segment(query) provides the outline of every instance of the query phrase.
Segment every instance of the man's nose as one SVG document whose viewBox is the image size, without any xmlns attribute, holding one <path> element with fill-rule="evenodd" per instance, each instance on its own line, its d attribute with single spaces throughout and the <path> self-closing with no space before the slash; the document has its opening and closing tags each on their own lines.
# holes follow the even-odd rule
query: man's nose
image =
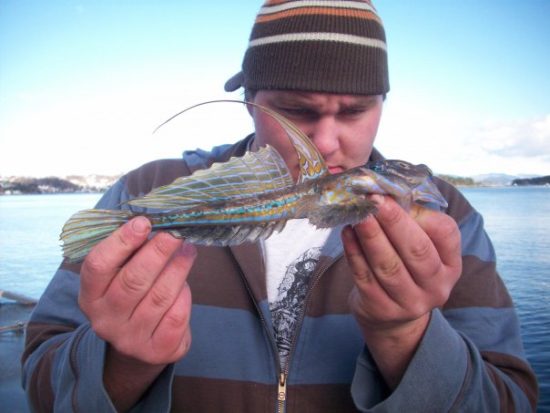
<svg viewBox="0 0 550 413">
<path fill-rule="evenodd" d="M 328 116 L 319 118 L 312 126 L 310 130 L 309 137 L 315 145 L 321 154 L 325 157 L 336 151 L 339 146 L 339 135 L 340 133 L 338 124 L 333 117 Z"/>
</svg>

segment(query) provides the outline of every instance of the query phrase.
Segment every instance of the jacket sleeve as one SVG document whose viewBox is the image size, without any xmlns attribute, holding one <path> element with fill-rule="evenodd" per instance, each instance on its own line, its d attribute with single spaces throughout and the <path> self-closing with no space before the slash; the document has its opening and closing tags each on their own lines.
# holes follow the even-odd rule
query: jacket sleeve
<svg viewBox="0 0 550 413">
<path fill-rule="evenodd" d="M 26 342 L 23 357 L 23 384 L 31 406 L 37 411 L 54 411 L 104 412 L 115 411 L 103 386 L 103 363 L 106 343 L 93 332 L 88 321 L 78 306 L 79 278 L 80 266 L 63 262 L 41 298 L 30 319 L 26 333 Z M 214 148 L 209 152 L 198 150 L 185 152 L 182 159 L 157 160 L 144 165 L 121 178 L 101 199 L 95 208 L 112 209 L 128 208 L 124 201 L 144 194 L 156 187 L 168 184 L 178 177 L 190 174 L 195 170 L 209 167 L 214 162 L 224 162 L 232 156 L 240 156 L 250 147 L 251 135 L 233 145 L 223 145 Z M 159 376 L 133 411 L 156 412 L 169 411 L 174 367 L 170 366 Z"/>
<path fill-rule="evenodd" d="M 359 358 L 352 386 L 352 394 L 357 407 L 363 412 L 408 411 L 439 412 L 447 411 L 474 412 L 482 411 L 521 412 L 535 411 L 538 395 L 538 389 L 535 375 L 526 359 L 521 338 L 518 318 L 509 294 L 496 270 L 496 258 L 491 242 L 483 227 L 483 220 L 458 191 L 447 184 L 440 182 L 441 188 L 450 205 L 447 213 L 457 220 L 462 238 L 463 271 L 445 307 L 432 311 L 430 322 L 423 338 L 399 385 L 391 393 L 382 384 L 376 367 L 366 348 Z"/>
<path fill-rule="evenodd" d="M 32 314 L 27 328 L 25 350 L 23 356 L 23 375 L 22 379 L 29 403 L 33 410 L 43 412 L 49 411 L 116 412 L 103 386 L 103 365 L 106 343 L 93 332 L 88 321 L 78 306 L 79 278 L 79 266 L 63 263 L 57 271 Z M 142 400 L 132 411 L 169 411 L 173 373 L 173 368 L 169 367 L 161 374 Z M 109 190 L 98 203 L 98 208 L 116 208 L 127 196 L 124 178 Z"/>
</svg>

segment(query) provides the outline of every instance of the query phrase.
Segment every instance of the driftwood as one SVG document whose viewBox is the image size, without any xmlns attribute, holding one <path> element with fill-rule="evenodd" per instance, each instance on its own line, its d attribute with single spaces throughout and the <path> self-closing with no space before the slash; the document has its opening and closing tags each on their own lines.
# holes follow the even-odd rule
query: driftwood
<svg viewBox="0 0 550 413">
<path fill-rule="evenodd" d="M 38 301 L 33 298 L 31 298 L 20 294 L 7 291 L 3 290 L 0 290 L 0 298 L 2 297 L 11 300 L 15 301 L 20 304 L 25 305 L 35 305 Z"/>
<path fill-rule="evenodd" d="M 37 300 L 17 293 L 9 292 L 11 291 L 0 290 L 0 297 L 12 301 L 10 302 L 0 302 L 1 315 L 0 320 L 0 324 L 9 323 L 6 325 L 0 325 L 0 334 L 9 332 L 18 333 L 22 333 L 26 327 L 28 314 L 31 312 L 30 308 L 37 304 Z M 26 308 L 23 312 L 19 311 L 14 311 L 17 306 L 21 309 Z M 24 319 L 20 321 L 19 317 L 23 317 Z"/>
<path fill-rule="evenodd" d="M 26 325 L 26 323 L 21 321 L 19 321 L 14 324 L 6 326 L 0 326 L 0 333 L 9 332 L 18 332 L 24 329 Z"/>
</svg>

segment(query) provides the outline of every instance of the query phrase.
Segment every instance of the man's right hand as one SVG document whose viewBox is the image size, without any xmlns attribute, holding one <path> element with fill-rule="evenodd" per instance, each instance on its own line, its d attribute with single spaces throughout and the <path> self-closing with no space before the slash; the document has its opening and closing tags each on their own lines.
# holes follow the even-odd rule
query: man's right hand
<svg viewBox="0 0 550 413">
<path fill-rule="evenodd" d="M 195 248 L 165 233 L 160 233 L 148 240 L 151 229 L 149 221 L 143 217 L 136 217 L 121 227 L 98 245 L 88 254 L 81 268 L 81 286 L 79 302 L 81 308 L 88 318 L 95 333 L 109 344 L 105 361 L 104 376 L 104 385 L 117 409 L 123 411 L 132 407 L 167 365 L 178 360 L 187 353 L 191 342 L 191 333 L 189 325 L 191 306 L 191 294 L 186 279 L 196 256 Z"/>
</svg>

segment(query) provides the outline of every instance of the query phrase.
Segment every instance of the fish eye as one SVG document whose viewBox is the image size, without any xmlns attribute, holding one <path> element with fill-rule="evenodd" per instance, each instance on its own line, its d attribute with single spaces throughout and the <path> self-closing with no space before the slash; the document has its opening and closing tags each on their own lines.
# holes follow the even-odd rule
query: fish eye
<svg viewBox="0 0 550 413">
<path fill-rule="evenodd" d="M 382 161 L 378 161 L 368 165 L 368 168 L 377 173 L 382 173 L 386 171 L 386 164 Z"/>
<path fill-rule="evenodd" d="M 407 162 L 399 160 L 399 161 L 396 162 L 397 166 L 398 166 L 404 169 L 411 169 L 413 165 Z"/>
</svg>

